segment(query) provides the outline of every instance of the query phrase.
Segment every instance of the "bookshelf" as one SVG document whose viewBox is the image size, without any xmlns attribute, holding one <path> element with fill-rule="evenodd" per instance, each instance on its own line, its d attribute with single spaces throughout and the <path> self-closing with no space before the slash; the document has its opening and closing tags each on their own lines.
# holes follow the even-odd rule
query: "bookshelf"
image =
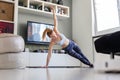
<svg viewBox="0 0 120 80">
<path fill-rule="evenodd" d="M 69 18 L 69 7 L 62 5 L 57 4 L 50 2 L 43 1 L 39 0 L 19 0 L 19 5 L 18 9 L 19 7 L 19 12 L 32 14 L 36 15 L 40 15 L 48 17 L 52 17 L 52 13 L 50 9 L 51 6 L 55 8 L 56 12 L 56 14 L 58 17 L 59 18 L 64 19 L 65 18 Z"/>
<path fill-rule="evenodd" d="M 0 0 L 0 33 L 12 33 L 17 34 L 17 26 L 16 28 L 17 24 L 17 7 L 14 6 L 17 6 L 17 0 Z"/>
</svg>

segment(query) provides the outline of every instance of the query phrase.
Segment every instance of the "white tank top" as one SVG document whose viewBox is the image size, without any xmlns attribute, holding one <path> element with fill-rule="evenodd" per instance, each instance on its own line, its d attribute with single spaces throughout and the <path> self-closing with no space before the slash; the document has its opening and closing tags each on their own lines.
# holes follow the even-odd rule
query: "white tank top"
<svg viewBox="0 0 120 80">
<path fill-rule="evenodd" d="M 62 46 L 67 38 L 63 35 L 65 34 L 60 34 L 61 39 L 58 43 L 57 41 L 57 44 Z"/>
</svg>

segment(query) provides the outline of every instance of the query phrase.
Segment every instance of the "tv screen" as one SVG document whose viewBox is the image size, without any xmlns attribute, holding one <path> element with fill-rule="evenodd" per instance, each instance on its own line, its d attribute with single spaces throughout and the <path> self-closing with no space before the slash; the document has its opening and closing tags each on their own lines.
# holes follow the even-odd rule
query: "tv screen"
<svg viewBox="0 0 120 80">
<path fill-rule="evenodd" d="M 43 23 L 31 21 L 27 21 L 27 43 L 40 44 L 49 44 L 49 43 L 51 39 L 46 35 L 46 38 L 43 42 L 42 37 L 43 33 L 46 28 L 54 29 L 52 28 L 55 27 L 51 24 Z"/>
</svg>

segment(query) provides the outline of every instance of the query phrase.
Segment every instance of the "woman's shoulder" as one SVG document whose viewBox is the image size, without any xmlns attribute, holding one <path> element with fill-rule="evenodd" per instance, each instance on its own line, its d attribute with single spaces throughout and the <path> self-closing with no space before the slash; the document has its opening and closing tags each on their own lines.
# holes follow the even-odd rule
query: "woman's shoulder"
<svg viewBox="0 0 120 80">
<path fill-rule="evenodd" d="M 60 33 L 55 33 L 58 35 L 56 36 L 61 36 L 62 33 L 58 32 Z"/>
</svg>

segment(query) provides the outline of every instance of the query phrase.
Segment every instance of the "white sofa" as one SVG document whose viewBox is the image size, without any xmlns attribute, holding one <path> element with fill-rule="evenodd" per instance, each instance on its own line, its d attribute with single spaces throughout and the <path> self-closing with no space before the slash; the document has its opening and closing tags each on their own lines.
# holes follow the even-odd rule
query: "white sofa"
<svg viewBox="0 0 120 80">
<path fill-rule="evenodd" d="M 25 54 L 24 51 L 23 53 L 25 44 L 23 38 L 21 36 L 12 34 L 5 33 L 1 33 L 3 34 L 0 34 L 0 68 L 25 68 Z"/>
</svg>

